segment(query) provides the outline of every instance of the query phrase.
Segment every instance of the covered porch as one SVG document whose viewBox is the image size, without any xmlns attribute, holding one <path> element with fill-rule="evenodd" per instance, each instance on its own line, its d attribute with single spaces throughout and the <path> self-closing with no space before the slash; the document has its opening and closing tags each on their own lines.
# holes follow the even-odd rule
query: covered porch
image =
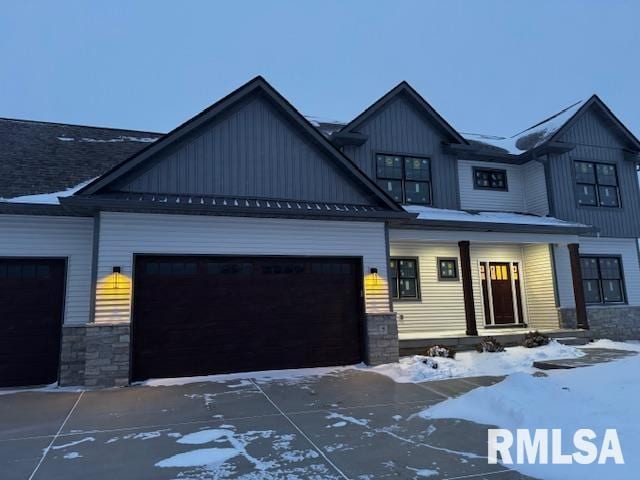
<svg viewBox="0 0 640 480">
<path fill-rule="evenodd" d="M 571 258 L 578 258 L 578 236 L 568 233 L 443 230 L 412 228 L 390 229 L 390 276 L 393 309 L 397 315 L 400 350 L 405 354 L 435 343 L 453 345 L 459 348 L 472 348 L 482 337 L 496 336 L 505 344 L 519 343 L 528 331 L 537 330 L 553 337 L 576 338 L 581 344 L 588 335 L 586 321 L 581 323 L 577 330 L 563 329 L 559 318 L 558 291 L 553 252 L 553 248 L 566 248 Z M 582 284 L 579 263 L 571 262 L 570 278 L 577 278 L 573 286 L 581 290 Z M 576 291 L 576 299 L 582 296 Z"/>
</svg>

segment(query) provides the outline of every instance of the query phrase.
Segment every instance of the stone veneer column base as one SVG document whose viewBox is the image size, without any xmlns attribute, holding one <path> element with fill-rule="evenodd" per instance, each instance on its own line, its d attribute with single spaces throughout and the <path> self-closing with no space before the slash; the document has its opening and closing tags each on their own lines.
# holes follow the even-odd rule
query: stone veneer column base
<svg viewBox="0 0 640 480">
<path fill-rule="evenodd" d="M 130 344 L 130 324 L 87 324 L 83 325 L 63 325 L 60 375 L 59 384 L 65 386 L 108 387 L 119 386 L 129 385 Z"/>
<path fill-rule="evenodd" d="M 397 322 L 396 313 L 390 312 L 385 313 L 371 313 L 366 315 L 366 339 L 365 344 L 366 348 L 365 357 L 365 362 L 369 365 L 377 365 L 387 363 L 397 362 L 399 358 L 399 346 Z"/>
<path fill-rule="evenodd" d="M 594 338 L 606 338 L 614 340 L 640 340 L 640 306 L 632 306 L 622 305 L 620 306 L 607 306 L 587 307 L 587 315 L 590 328 Z M 577 328 L 576 313 L 574 308 L 559 308 L 560 324 L 562 328 Z"/>
</svg>

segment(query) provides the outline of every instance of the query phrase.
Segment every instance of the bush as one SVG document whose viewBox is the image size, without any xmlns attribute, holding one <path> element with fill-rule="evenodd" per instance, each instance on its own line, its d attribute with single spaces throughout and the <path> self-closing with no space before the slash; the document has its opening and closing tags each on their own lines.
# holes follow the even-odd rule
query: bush
<svg viewBox="0 0 640 480">
<path fill-rule="evenodd" d="M 488 337 L 483 339 L 480 343 L 476 345 L 476 349 L 479 353 L 488 352 L 492 353 L 497 352 L 504 352 L 504 346 L 493 337 Z"/>
<path fill-rule="evenodd" d="M 428 348 L 426 352 L 426 356 L 431 357 L 440 357 L 454 359 L 456 354 L 455 349 L 451 347 L 439 345 L 435 345 Z"/>
<path fill-rule="evenodd" d="M 542 346 L 546 345 L 550 342 L 550 338 L 547 336 L 538 332 L 537 330 L 533 332 L 528 332 L 525 336 L 524 341 L 523 339 L 522 345 L 527 348 L 533 348 Z"/>
</svg>

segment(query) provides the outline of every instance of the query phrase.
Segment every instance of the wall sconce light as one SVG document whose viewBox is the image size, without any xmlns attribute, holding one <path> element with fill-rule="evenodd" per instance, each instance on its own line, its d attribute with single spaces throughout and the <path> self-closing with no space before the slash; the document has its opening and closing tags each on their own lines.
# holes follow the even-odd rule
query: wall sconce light
<svg viewBox="0 0 640 480">
<path fill-rule="evenodd" d="M 114 288 L 118 289 L 118 281 L 121 271 L 121 267 L 119 266 L 113 266 L 112 271 L 114 275 Z"/>
<path fill-rule="evenodd" d="M 117 274 L 121 273 L 121 267 L 119 266 L 113 266 L 113 268 L 112 272 L 115 273 L 119 273 Z"/>
<path fill-rule="evenodd" d="M 378 274 L 378 268 L 376 267 L 371 267 L 370 269 L 370 273 L 375 275 Z"/>
</svg>

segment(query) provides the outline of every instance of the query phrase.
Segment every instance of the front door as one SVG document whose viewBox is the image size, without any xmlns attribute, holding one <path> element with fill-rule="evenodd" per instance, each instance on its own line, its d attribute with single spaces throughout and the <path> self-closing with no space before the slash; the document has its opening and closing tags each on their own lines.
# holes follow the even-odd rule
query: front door
<svg viewBox="0 0 640 480">
<path fill-rule="evenodd" d="M 490 273 L 494 323 L 498 325 L 503 324 L 512 324 L 516 322 L 515 317 L 513 299 L 512 283 L 509 263 L 492 262 L 490 265 Z"/>
</svg>

